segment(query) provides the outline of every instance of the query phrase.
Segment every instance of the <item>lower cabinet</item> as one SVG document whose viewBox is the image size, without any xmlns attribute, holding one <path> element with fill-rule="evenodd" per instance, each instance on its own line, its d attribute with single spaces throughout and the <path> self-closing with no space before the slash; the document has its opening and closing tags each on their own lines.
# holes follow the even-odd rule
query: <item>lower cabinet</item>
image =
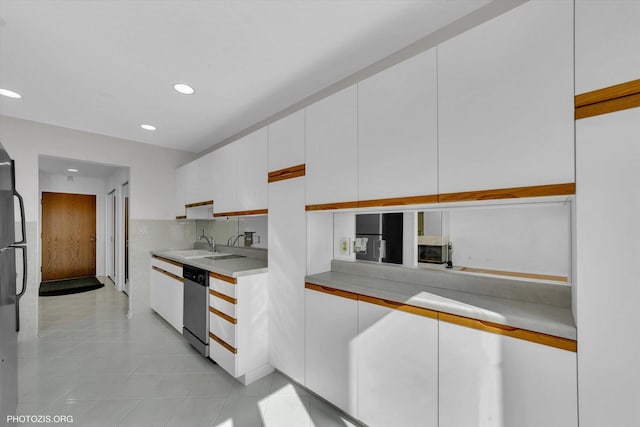
<svg viewBox="0 0 640 427">
<path fill-rule="evenodd" d="M 305 289 L 306 319 L 305 325 L 306 339 L 305 359 L 306 387 L 369 426 L 500 427 L 577 427 L 577 358 L 574 352 L 439 320 L 444 314 L 311 284 L 307 284 Z"/>
<path fill-rule="evenodd" d="M 438 321 L 436 312 L 428 312 L 432 317 L 410 313 L 368 302 L 358 301 L 358 336 L 357 340 L 358 394 L 358 419 L 371 426 L 403 426 L 412 427 L 417 425 L 438 427 Z"/>
<path fill-rule="evenodd" d="M 268 363 L 267 328 L 267 273 L 264 273 L 233 278 L 211 273 L 209 287 L 209 298 L 210 358 L 230 374 L 246 385 L 270 373 L 273 369 Z"/>
<path fill-rule="evenodd" d="M 153 310 L 162 317 L 177 330 L 182 334 L 183 320 L 183 290 L 182 265 L 178 263 L 167 261 L 154 257 L 151 262 L 150 285 L 150 305 Z"/>
<path fill-rule="evenodd" d="M 526 341 L 440 321 L 439 361 L 439 427 L 477 426 L 484 427 L 516 426 L 521 427 L 568 427 L 577 426 L 577 376 L 576 353 Z"/>
<path fill-rule="evenodd" d="M 358 314 L 358 306 L 356 297 L 349 293 L 336 292 L 332 295 L 325 292 L 305 289 L 305 308 L 306 316 L 305 329 L 306 341 L 305 356 L 306 386 L 322 397 L 357 418 L 357 350 L 356 345 Z"/>
</svg>

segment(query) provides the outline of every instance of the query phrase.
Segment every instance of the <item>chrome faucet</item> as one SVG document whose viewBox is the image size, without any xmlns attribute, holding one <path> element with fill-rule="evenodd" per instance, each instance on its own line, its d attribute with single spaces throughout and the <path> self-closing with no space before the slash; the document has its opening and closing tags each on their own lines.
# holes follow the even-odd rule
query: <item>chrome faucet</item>
<svg viewBox="0 0 640 427">
<path fill-rule="evenodd" d="M 235 246 L 238 241 L 240 237 L 244 236 L 244 234 L 233 234 L 227 241 L 227 246 Z"/>
<path fill-rule="evenodd" d="M 215 239 L 214 241 L 213 237 L 207 237 L 204 232 L 204 228 L 202 231 L 202 235 L 200 236 L 200 240 L 202 240 L 204 238 L 208 244 L 211 251 L 214 252 L 215 252 Z"/>
</svg>

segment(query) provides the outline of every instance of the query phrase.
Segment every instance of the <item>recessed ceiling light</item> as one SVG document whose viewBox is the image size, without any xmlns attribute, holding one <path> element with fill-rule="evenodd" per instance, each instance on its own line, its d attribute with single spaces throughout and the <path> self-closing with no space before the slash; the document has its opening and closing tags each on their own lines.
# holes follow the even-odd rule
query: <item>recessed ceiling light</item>
<svg viewBox="0 0 640 427">
<path fill-rule="evenodd" d="M 151 125 L 145 124 L 140 125 L 140 127 L 146 130 L 153 131 L 157 130 L 156 129 L 156 127 Z"/>
<path fill-rule="evenodd" d="M 1 88 L 0 89 L 0 95 L 5 96 L 11 98 L 18 99 L 22 98 L 22 94 L 21 96 L 19 93 L 9 90 Z"/>
<path fill-rule="evenodd" d="M 182 94 L 184 94 L 189 95 L 194 93 L 195 92 L 193 88 L 186 84 L 178 83 L 173 86 L 176 91 Z"/>
<path fill-rule="evenodd" d="M 70 172 L 79 172 L 79 170 L 72 168 L 68 168 L 67 171 Z"/>
</svg>

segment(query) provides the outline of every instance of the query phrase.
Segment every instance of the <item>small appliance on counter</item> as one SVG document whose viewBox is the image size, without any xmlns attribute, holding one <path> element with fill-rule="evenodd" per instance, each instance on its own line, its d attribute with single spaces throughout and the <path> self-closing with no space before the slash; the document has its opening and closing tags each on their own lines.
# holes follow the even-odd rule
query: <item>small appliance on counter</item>
<svg viewBox="0 0 640 427">
<path fill-rule="evenodd" d="M 356 215 L 356 237 L 354 243 L 354 252 L 357 260 L 364 260 L 388 263 L 402 264 L 403 259 L 403 213 L 379 213 L 375 214 L 360 214 Z"/>
</svg>

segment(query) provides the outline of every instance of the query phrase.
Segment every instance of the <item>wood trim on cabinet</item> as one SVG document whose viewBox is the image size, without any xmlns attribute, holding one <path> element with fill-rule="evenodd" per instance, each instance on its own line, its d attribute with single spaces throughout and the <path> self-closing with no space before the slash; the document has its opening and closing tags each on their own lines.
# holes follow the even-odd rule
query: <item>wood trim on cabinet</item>
<svg viewBox="0 0 640 427">
<path fill-rule="evenodd" d="M 213 334 L 214 333 L 209 332 L 209 337 L 228 350 L 234 354 L 237 354 L 237 349 L 230 345 L 220 338 Z"/>
<path fill-rule="evenodd" d="M 487 332 L 494 333 L 574 352 L 577 352 L 577 341 L 569 339 L 491 322 L 474 319 L 466 317 L 409 305 L 401 303 L 364 295 L 340 290 L 326 286 L 305 282 L 305 288 L 323 293 L 366 302 L 423 316 L 433 318 L 455 324 L 468 327 Z"/>
<path fill-rule="evenodd" d="M 429 204 L 438 202 L 438 197 L 437 193 L 432 195 L 427 195 L 403 197 L 380 199 L 375 199 L 360 201 L 357 202 L 359 208 L 372 207 L 398 206 L 420 204 Z"/>
<path fill-rule="evenodd" d="M 268 175 L 268 183 L 294 178 L 298 177 L 305 176 L 306 172 L 306 165 L 304 164 L 294 166 L 269 172 Z"/>
<path fill-rule="evenodd" d="M 232 277 L 227 276 L 217 273 L 213 272 L 209 272 L 210 277 L 224 281 L 233 284 L 237 284 L 237 279 Z"/>
<path fill-rule="evenodd" d="M 538 279 L 545 280 L 549 280 L 563 282 L 568 282 L 568 277 L 564 276 L 558 276 L 542 274 L 533 273 L 517 272 L 506 271 L 500 270 L 494 270 L 477 268 L 469 267 L 461 267 L 460 270 L 461 271 L 490 274 L 505 276 L 509 276 L 518 277 Z"/>
<path fill-rule="evenodd" d="M 573 352 L 577 352 L 577 341 L 532 331 L 485 321 L 478 320 L 442 312 L 439 315 L 439 320 L 483 331 L 511 337 L 553 347 Z"/>
<path fill-rule="evenodd" d="M 237 211 L 229 212 L 225 212 L 215 213 L 214 212 L 213 217 L 219 217 L 238 216 L 257 215 L 261 215 L 268 214 L 268 209 L 257 209 L 255 210 Z"/>
<path fill-rule="evenodd" d="M 428 309 L 414 306 L 392 301 L 382 299 L 363 295 L 358 295 L 358 300 L 361 301 L 385 307 L 418 315 L 435 319 L 438 319 L 438 312 L 433 310 Z"/>
<path fill-rule="evenodd" d="M 439 194 L 438 199 L 439 203 L 452 202 L 476 201 L 502 199 L 540 197 L 554 196 L 575 195 L 575 183 L 564 183 L 562 184 L 556 184 L 533 186 L 471 191 L 466 192 Z"/>
<path fill-rule="evenodd" d="M 210 306 L 209 309 L 210 312 L 219 317 L 235 325 L 237 324 L 237 320 L 230 316 Z"/>
<path fill-rule="evenodd" d="M 184 278 L 178 276 L 172 273 L 162 269 L 156 266 L 152 266 L 152 269 L 157 271 L 174 279 L 181 282 L 184 282 Z"/>
<path fill-rule="evenodd" d="M 155 255 L 152 255 L 152 258 L 154 258 L 173 265 L 182 268 L 183 266 L 183 264 L 176 261 L 159 256 Z"/>
<path fill-rule="evenodd" d="M 305 208 L 306 211 L 317 211 L 328 210 L 347 209 L 351 209 L 358 208 L 358 201 L 350 201 L 348 202 L 338 202 L 322 204 L 318 204 L 306 205 Z"/>
<path fill-rule="evenodd" d="M 580 94 L 575 96 L 575 118 L 576 120 L 631 108 L 640 107 L 640 79 L 639 79 Z"/>
<path fill-rule="evenodd" d="M 350 299 L 354 300 L 358 300 L 358 294 L 340 290 L 333 288 L 315 284 L 305 282 L 305 288 L 316 291 L 332 295 Z"/>
<path fill-rule="evenodd" d="M 211 289 L 209 291 L 210 295 L 211 295 L 235 305 L 236 303 L 237 305 L 237 300 L 234 298 L 221 293 Z"/>
<path fill-rule="evenodd" d="M 185 204 L 185 209 L 191 208 L 194 207 L 198 207 L 202 206 L 213 205 L 215 201 L 211 200 L 207 200 L 207 201 L 198 202 L 187 204 Z"/>
</svg>

